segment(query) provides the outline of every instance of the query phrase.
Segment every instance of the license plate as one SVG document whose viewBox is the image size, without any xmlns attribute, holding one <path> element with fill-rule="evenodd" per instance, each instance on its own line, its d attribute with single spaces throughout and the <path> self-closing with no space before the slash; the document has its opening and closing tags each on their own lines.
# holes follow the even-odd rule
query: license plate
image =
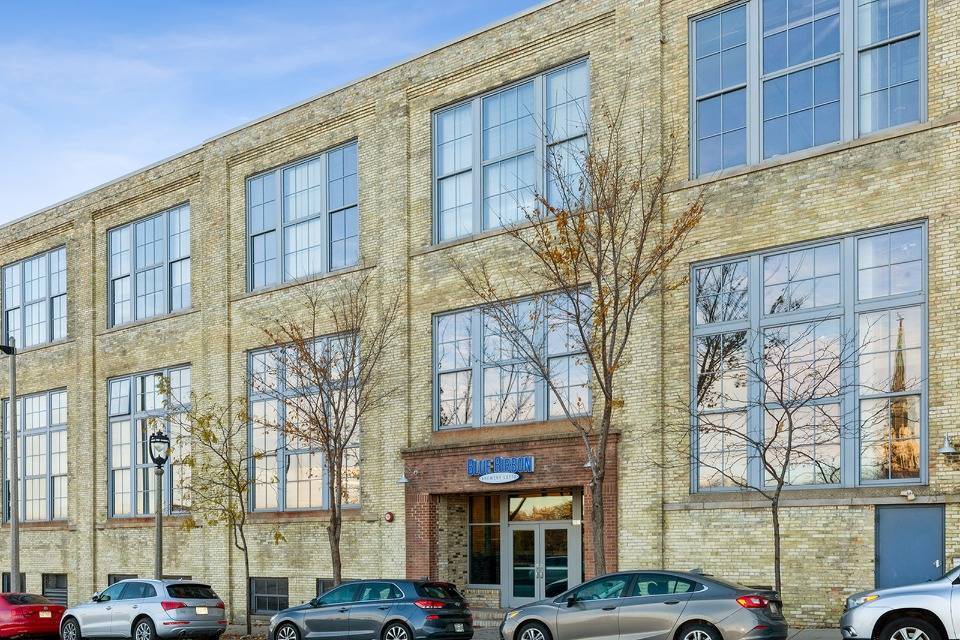
<svg viewBox="0 0 960 640">
<path fill-rule="evenodd" d="M 208 613 L 208 608 L 206 607 L 202 607 L 198 606 L 197 608 L 196 606 L 196 613 L 200 615 L 207 615 Z"/>
<path fill-rule="evenodd" d="M 464 624 L 462 623 L 456 623 L 455 622 L 454 627 L 455 632 L 463 632 L 464 630 Z"/>
<path fill-rule="evenodd" d="M 773 602 L 771 602 L 769 606 L 772 612 L 777 614 L 780 613 L 780 608 L 778 604 Z"/>
<path fill-rule="evenodd" d="M 52 618 L 52 613 L 49 611 L 40 611 L 39 613 L 39 617 L 42 618 Z"/>
</svg>

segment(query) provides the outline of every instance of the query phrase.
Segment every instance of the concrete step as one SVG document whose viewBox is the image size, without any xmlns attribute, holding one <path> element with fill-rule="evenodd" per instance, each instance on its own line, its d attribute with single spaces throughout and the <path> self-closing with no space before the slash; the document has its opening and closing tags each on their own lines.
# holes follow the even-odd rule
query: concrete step
<svg viewBox="0 0 960 640">
<path fill-rule="evenodd" d="M 503 620 L 507 611 L 506 609 L 483 607 L 475 607 L 471 609 L 473 614 L 475 628 L 497 628 Z"/>
</svg>

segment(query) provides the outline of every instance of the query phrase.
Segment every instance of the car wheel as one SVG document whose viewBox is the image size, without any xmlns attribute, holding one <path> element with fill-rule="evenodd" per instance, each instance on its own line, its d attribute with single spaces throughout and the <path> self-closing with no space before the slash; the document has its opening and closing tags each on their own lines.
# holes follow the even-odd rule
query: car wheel
<svg viewBox="0 0 960 640">
<path fill-rule="evenodd" d="M 409 630 L 404 624 L 395 622 L 389 624 L 384 628 L 382 636 L 383 640 L 414 640 Z"/>
<path fill-rule="evenodd" d="M 72 618 L 68 618 L 63 624 L 61 630 L 61 636 L 63 640 L 83 640 L 78 622 Z"/>
<path fill-rule="evenodd" d="M 288 623 L 284 623 L 279 626 L 276 631 L 274 636 L 275 640 L 299 640 L 299 632 L 295 625 Z"/>
<path fill-rule="evenodd" d="M 157 640 L 157 637 L 153 621 L 147 617 L 142 617 L 134 622 L 133 629 L 133 640 Z"/>
<path fill-rule="evenodd" d="M 696 623 L 683 628 L 680 634 L 678 634 L 678 640 L 722 640 L 720 633 L 713 627 L 703 624 Z"/>
<path fill-rule="evenodd" d="M 944 640 L 939 630 L 933 625 L 923 619 L 911 617 L 903 617 L 895 620 L 885 626 L 880 636 L 881 640 Z"/>
<path fill-rule="evenodd" d="M 551 635 L 548 629 L 543 624 L 536 622 L 530 623 L 520 628 L 518 635 L 514 636 L 520 640 L 551 640 Z"/>
</svg>

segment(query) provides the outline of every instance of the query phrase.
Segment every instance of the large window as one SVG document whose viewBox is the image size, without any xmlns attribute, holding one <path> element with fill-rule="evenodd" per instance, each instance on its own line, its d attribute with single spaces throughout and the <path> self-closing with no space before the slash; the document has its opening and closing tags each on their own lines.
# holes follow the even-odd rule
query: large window
<svg viewBox="0 0 960 640">
<path fill-rule="evenodd" d="M 190 308 L 191 304 L 191 271 L 190 212 L 189 203 L 111 230 L 108 237 L 109 305 L 108 311 L 110 327 Z"/>
<path fill-rule="evenodd" d="M 854 486 L 887 482 L 920 482 L 926 480 L 926 348 L 925 225 L 910 225 L 853 235 L 693 267 L 692 277 L 692 409 L 696 425 L 693 438 L 695 486 L 701 490 L 757 486 L 774 481 L 767 464 L 785 467 L 784 480 L 791 485 Z"/>
<path fill-rule="evenodd" d="M 294 368 L 287 365 L 294 356 L 294 348 L 274 348 L 251 353 L 249 357 L 249 386 L 250 414 L 249 441 L 251 450 L 258 454 L 253 462 L 254 487 L 251 507 L 257 511 L 284 511 L 325 508 L 329 503 L 326 476 L 328 472 L 323 453 L 314 442 L 304 442 L 295 436 L 297 420 L 310 413 L 310 403 L 318 401 L 318 390 L 298 377 Z M 343 481 L 341 489 L 343 506 L 360 506 L 360 480 L 359 431 L 355 430 L 345 448 L 342 464 Z M 319 353 L 329 354 L 344 344 L 335 338 L 318 338 L 313 346 Z M 344 434 L 349 426 L 331 428 L 331 438 L 337 430 Z M 317 363 L 333 362 L 325 356 L 318 356 Z"/>
<path fill-rule="evenodd" d="M 3 321 L 4 336 L 15 339 L 17 347 L 25 348 L 63 339 L 67 336 L 66 305 L 67 269 L 65 248 L 61 247 L 3 267 Z"/>
<path fill-rule="evenodd" d="M 189 366 L 173 368 L 115 378 L 108 381 L 108 438 L 110 513 L 112 517 L 145 516 L 154 514 L 156 481 L 155 468 L 149 454 L 149 436 L 161 428 L 171 439 L 171 454 L 166 464 L 163 495 L 165 513 L 179 513 L 189 509 L 189 500 L 186 490 L 190 475 L 189 467 L 181 462 L 189 452 L 189 433 L 182 410 L 190 406 L 191 370 Z M 165 404 L 159 386 L 162 377 L 168 378 L 170 388 L 170 411 Z"/>
<path fill-rule="evenodd" d="M 535 204 L 535 194 L 545 194 L 553 201 L 560 201 L 558 189 L 577 181 L 569 179 L 580 171 L 580 160 L 586 148 L 586 135 L 589 118 L 589 82 L 587 61 L 580 61 L 435 112 L 433 128 L 434 147 L 433 160 L 434 179 L 435 241 L 442 242 L 519 221 Z M 565 178 L 559 188 L 555 179 L 558 174 Z"/>
<path fill-rule="evenodd" d="M 251 177 L 247 181 L 249 289 L 253 289 L 355 265 L 359 257 L 358 176 L 357 143 L 353 142 L 308 159 Z"/>
<path fill-rule="evenodd" d="M 921 120 L 924 116 L 925 56 L 923 42 L 925 0 L 746 0 L 695 19 L 691 26 L 691 130 L 692 174 L 699 175 L 852 138 L 897 125 Z"/>
<path fill-rule="evenodd" d="M 50 574 L 42 573 L 42 595 L 54 603 L 59 605 L 66 606 L 68 602 L 68 578 L 67 574 L 59 573 Z"/>
<path fill-rule="evenodd" d="M 590 413 L 589 366 L 572 315 L 560 297 L 549 296 L 537 302 L 529 300 L 517 302 L 512 312 L 515 321 L 506 322 L 506 316 L 475 308 L 436 316 L 434 320 L 435 400 L 435 420 L 437 428 L 445 428 L 526 422 L 566 416 L 565 408 L 574 415 Z M 528 337 L 512 337 L 507 331 L 523 330 Z M 549 376 L 556 393 L 550 392 L 545 369 L 549 369 Z"/>
<path fill-rule="evenodd" d="M 500 585 L 500 495 L 469 496 L 468 510 L 469 564 L 469 583 L 473 585 Z"/>
<path fill-rule="evenodd" d="M 18 397 L 17 402 L 18 442 L 18 467 L 20 498 L 20 517 L 26 521 L 62 520 L 67 518 L 68 496 L 67 453 L 67 393 L 64 389 Z M 11 471 L 9 467 L 8 456 L 4 456 L 4 519 L 9 520 Z M 9 452 L 9 400 L 3 399 L 4 452 Z"/>
</svg>

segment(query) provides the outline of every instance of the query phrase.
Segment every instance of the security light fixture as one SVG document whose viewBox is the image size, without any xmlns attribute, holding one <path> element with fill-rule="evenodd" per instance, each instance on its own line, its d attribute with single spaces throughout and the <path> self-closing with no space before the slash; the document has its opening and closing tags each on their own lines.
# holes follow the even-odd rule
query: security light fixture
<svg viewBox="0 0 960 640">
<path fill-rule="evenodd" d="M 938 453 L 944 455 L 949 455 L 956 454 L 957 450 L 953 447 L 950 441 L 950 435 L 945 433 L 944 438 L 944 442 L 942 447 L 938 449 Z"/>
<path fill-rule="evenodd" d="M 149 436 L 149 442 L 150 456 L 152 461 L 158 468 L 163 467 L 169 458 L 170 442 L 170 438 L 161 430 L 159 430 Z"/>
</svg>

